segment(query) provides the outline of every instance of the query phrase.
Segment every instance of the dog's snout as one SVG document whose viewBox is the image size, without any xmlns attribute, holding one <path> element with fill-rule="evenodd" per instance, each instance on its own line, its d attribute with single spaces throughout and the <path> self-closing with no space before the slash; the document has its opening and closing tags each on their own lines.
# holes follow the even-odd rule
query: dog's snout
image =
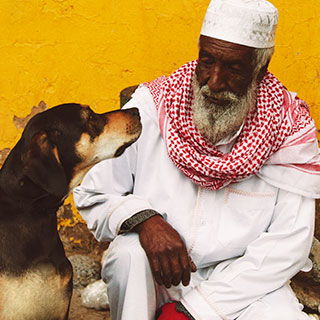
<svg viewBox="0 0 320 320">
<path fill-rule="evenodd" d="M 125 111 L 132 115 L 136 117 L 139 117 L 140 120 L 140 114 L 138 108 L 134 108 L 136 107 L 128 109 Z"/>
</svg>

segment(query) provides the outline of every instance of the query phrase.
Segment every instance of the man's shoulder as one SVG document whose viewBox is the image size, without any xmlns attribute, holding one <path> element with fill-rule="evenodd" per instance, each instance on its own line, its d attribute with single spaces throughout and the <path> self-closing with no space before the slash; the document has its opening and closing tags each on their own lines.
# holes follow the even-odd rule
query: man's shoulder
<svg viewBox="0 0 320 320">
<path fill-rule="evenodd" d="M 125 104 L 123 108 L 125 109 L 135 107 L 139 109 L 140 114 L 142 122 L 143 126 L 144 125 L 152 123 L 158 124 L 158 118 L 155 103 L 151 94 L 148 88 L 143 84 L 141 84 L 137 88 L 132 95 L 130 100 Z"/>
</svg>

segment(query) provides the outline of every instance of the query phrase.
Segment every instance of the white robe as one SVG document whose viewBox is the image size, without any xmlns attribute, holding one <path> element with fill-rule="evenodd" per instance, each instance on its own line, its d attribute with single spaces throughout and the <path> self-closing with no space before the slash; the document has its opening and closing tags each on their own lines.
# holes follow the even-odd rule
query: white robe
<svg viewBox="0 0 320 320">
<path fill-rule="evenodd" d="M 119 158 L 102 162 L 90 170 L 79 187 L 74 190 L 74 197 L 77 208 L 98 241 L 109 241 L 116 237 L 123 222 L 136 213 L 145 209 L 153 209 L 159 212 L 179 233 L 186 244 L 188 251 L 200 271 L 211 265 L 210 280 L 200 282 L 196 287 L 180 299 L 191 310 L 196 319 L 235 319 L 249 306 L 267 294 L 282 287 L 301 269 L 310 269 L 310 263 L 308 256 L 313 237 L 315 204 L 313 199 L 278 188 L 269 184 L 255 175 L 243 182 L 232 184 L 218 191 L 212 191 L 199 187 L 186 178 L 169 159 L 160 133 L 155 105 L 148 89 L 142 87 L 137 90 L 126 107 L 139 107 L 143 129 L 140 139 Z M 228 151 L 232 145 L 232 140 L 218 146 L 222 152 Z"/>
</svg>

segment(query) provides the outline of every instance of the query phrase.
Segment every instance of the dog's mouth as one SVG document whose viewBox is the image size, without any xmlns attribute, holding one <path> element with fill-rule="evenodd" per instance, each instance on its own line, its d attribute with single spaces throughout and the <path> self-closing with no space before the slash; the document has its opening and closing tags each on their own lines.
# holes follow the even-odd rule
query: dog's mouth
<svg viewBox="0 0 320 320">
<path fill-rule="evenodd" d="M 126 133 L 129 135 L 133 135 L 140 134 L 142 126 L 140 121 L 131 121 L 128 125 L 127 123 L 126 129 Z"/>
<path fill-rule="evenodd" d="M 127 143 L 126 143 L 120 147 L 119 147 L 115 153 L 114 157 L 118 157 L 122 155 L 126 149 L 127 148 L 134 143 L 137 139 L 132 139 L 132 140 Z"/>
</svg>

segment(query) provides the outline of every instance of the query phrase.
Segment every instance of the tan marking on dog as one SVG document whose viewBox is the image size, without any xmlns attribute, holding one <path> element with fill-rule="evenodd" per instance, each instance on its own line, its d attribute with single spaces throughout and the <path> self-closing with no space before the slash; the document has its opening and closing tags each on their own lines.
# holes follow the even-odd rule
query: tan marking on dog
<svg viewBox="0 0 320 320">
<path fill-rule="evenodd" d="M 80 115 L 83 120 L 87 121 L 89 117 L 90 113 L 90 109 L 87 108 L 90 106 L 85 105 L 81 105 L 82 108 L 84 108 L 80 110 Z"/>
<path fill-rule="evenodd" d="M 56 158 L 57 162 L 61 165 L 60 157 L 59 156 L 57 147 L 54 147 L 53 150 L 54 157 Z"/>
<path fill-rule="evenodd" d="M 0 320 L 52 320 L 63 319 L 67 311 L 69 303 L 69 298 L 67 293 L 65 287 L 69 280 L 61 279 L 60 276 L 54 273 L 38 271 L 29 271 L 22 276 L 16 277 L 1 275 L 0 278 Z"/>
<path fill-rule="evenodd" d="M 86 155 L 88 157 L 90 157 L 90 151 L 92 148 L 92 144 L 90 135 L 87 133 L 83 133 L 80 138 L 78 142 L 76 143 L 75 148 L 77 155 L 81 157 L 83 160 L 84 155 Z"/>
<path fill-rule="evenodd" d="M 104 129 L 101 134 L 92 140 L 88 133 L 83 133 L 80 138 L 75 147 L 77 155 L 83 160 L 74 168 L 73 177 L 69 185 L 70 190 L 71 190 L 80 183 L 84 176 L 88 171 L 88 170 L 100 161 L 114 157 L 117 150 L 124 145 L 136 140 L 139 136 L 141 132 L 141 124 L 138 118 L 133 116 L 129 113 L 120 110 L 117 112 L 106 114 L 107 121 Z"/>
<path fill-rule="evenodd" d="M 73 177 L 69 185 L 69 190 L 71 191 L 74 187 L 78 185 L 83 178 L 87 171 L 95 164 L 92 160 L 89 164 L 87 159 L 89 159 L 93 160 L 94 154 L 94 141 L 92 142 L 89 134 L 87 133 L 83 133 L 75 146 L 76 154 L 83 160 L 74 168 L 73 173 Z"/>
<path fill-rule="evenodd" d="M 46 133 L 45 132 L 42 132 L 38 133 L 31 139 L 35 140 L 39 147 L 42 152 L 46 152 L 44 151 L 48 150 L 48 138 Z"/>
<path fill-rule="evenodd" d="M 135 135 L 141 131 L 141 123 L 136 117 L 129 113 L 125 113 L 120 111 L 121 112 L 118 112 L 112 113 L 108 115 L 108 128 L 114 132 L 120 133 L 122 134 L 126 134 L 129 136 Z"/>
</svg>

